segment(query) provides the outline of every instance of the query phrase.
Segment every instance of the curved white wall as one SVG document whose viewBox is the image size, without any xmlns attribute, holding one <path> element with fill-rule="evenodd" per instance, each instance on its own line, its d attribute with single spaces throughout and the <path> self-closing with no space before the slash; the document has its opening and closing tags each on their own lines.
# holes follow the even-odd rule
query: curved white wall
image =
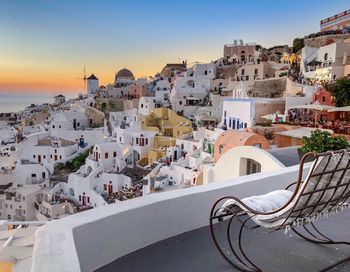
<svg viewBox="0 0 350 272">
<path fill-rule="evenodd" d="M 246 166 L 246 160 L 241 159 L 251 159 L 257 161 L 261 166 L 261 172 L 273 171 L 286 167 L 272 155 L 266 151 L 262 149 L 256 147 L 250 146 L 239 146 L 230 149 L 230 150 L 223 154 L 221 158 L 217 161 L 215 165 L 204 165 L 203 172 L 203 183 L 205 184 L 214 182 L 223 181 L 236 178 L 242 175 Z"/>
</svg>

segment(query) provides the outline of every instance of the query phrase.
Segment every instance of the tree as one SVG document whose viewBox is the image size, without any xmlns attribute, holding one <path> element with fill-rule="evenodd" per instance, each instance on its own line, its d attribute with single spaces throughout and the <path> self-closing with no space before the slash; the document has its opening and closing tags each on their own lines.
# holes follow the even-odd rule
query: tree
<svg viewBox="0 0 350 272">
<path fill-rule="evenodd" d="M 325 88 L 334 96 L 336 105 L 337 107 L 341 107 L 350 105 L 350 79 L 345 77 L 344 78 L 340 78 L 336 80 L 337 81 L 333 83 L 329 83 L 325 85 Z"/>
<path fill-rule="evenodd" d="M 293 41 L 293 53 L 297 53 L 300 49 L 304 47 L 304 39 L 302 38 L 295 38 Z"/>
<path fill-rule="evenodd" d="M 332 135 L 327 131 L 322 131 L 318 129 L 312 132 L 310 137 L 303 137 L 302 140 L 302 144 L 299 150 L 304 153 L 311 152 L 315 152 L 320 153 L 328 151 L 332 151 L 336 150 L 345 149 L 349 148 L 350 145 L 346 138 L 342 136 L 338 136 L 332 137 Z"/>
</svg>

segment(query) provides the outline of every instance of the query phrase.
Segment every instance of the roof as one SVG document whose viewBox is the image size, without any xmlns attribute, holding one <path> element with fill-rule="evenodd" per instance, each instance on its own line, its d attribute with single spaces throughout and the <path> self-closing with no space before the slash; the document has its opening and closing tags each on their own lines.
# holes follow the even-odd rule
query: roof
<svg viewBox="0 0 350 272">
<path fill-rule="evenodd" d="M 133 73 L 129 70 L 125 68 L 124 68 L 120 70 L 119 70 L 116 75 L 116 78 L 130 78 L 134 79 L 134 77 Z"/>
<path fill-rule="evenodd" d="M 90 74 L 92 75 L 87 78 L 89 80 L 98 80 L 98 79 L 94 74 Z"/>
<path fill-rule="evenodd" d="M 57 97 L 55 98 L 62 97 L 66 97 L 61 94 L 58 95 L 54 97 Z"/>
<path fill-rule="evenodd" d="M 276 134 L 284 136 L 287 136 L 301 139 L 302 138 L 305 136 L 306 137 L 310 137 L 312 132 L 316 130 L 328 131 L 328 132 L 332 134 L 334 133 L 333 130 L 327 129 L 313 128 L 305 127 L 302 127 L 298 128 L 281 132 L 276 132 Z"/>
<path fill-rule="evenodd" d="M 265 145 L 264 147 L 268 146 L 268 141 L 262 136 L 258 134 L 239 130 L 227 130 L 220 134 L 217 139 L 215 143 L 215 145 L 222 144 L 226 146 L 233 147 L 237 146 L 250 145 L 251 143 L 250 139 L 255 139 L 253 138 L 257 139 L 253 141 L 255 143 L 256 141 L 264 143 Z"/>
<path fill-rule="evenodd" d="M 272 155 L 277 159 L 284 165 L 287 167 L 288 167 L 299 164 L 300 161 L 298 153 L 298 147 L 296 146 L 292 146 L 294 147 L 276 148 L 265 150 Z"/>
</svg>

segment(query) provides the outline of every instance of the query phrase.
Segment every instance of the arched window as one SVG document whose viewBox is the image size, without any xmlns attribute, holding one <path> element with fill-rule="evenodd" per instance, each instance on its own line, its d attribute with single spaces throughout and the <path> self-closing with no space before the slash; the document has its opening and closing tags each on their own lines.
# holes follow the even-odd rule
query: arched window
<svg viewBox="0 0 350 272">
<path fill-rule="evenodd" d="M 105 155 L 105 159 L 108 159 L 108 152 L 106 152 Z"/>
<path fill-rule="evenodd" d="M 329 60 L 328 59 L 328 53 L 325 53 L 324 58 L 325 61 Z"/>
</svg>

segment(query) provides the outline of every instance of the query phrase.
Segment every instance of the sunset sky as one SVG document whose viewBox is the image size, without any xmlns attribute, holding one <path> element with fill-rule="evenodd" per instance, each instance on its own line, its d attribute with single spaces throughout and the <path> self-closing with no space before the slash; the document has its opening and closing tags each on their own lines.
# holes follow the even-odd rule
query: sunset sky
<svg viewBox="0 0 350 272">
<path fill-rule="evenodd" d="M 311 0 L 304 1 L 238 0 L 193 1 L 187 0 L 165 1 L 138 1 L 134 0 L 120 1 L 87 0 L 81 1 L 61 0 L 57 1 L 39 0 L 0 0 L 0 92 L 50 93 L 54 91 L 69 93 L 82 91 L 84 85 L 82 80 L 75 79 L 83 76 L 83 65 L 86 65 L 88 74 L 94 73 L 100 80 L 100 84 L 105 84 L 113 81 L 114 73 L 120 69 L 125 67 L 133 71 L 136 77 L 153 75 L 161 70 L 166 63 L 187 59 L 188 63 L 198 62 L 207 62 L 221 57 L 224 43 L 231 43 L 235 39 L 242 39 L 246 42 L 256 42 L 265 47 L 281 44 L 291 45 L 293 38 L 319 31 L 319 20 L 350 8 L 348 0 L 317 1 Z"/>
</svg>

